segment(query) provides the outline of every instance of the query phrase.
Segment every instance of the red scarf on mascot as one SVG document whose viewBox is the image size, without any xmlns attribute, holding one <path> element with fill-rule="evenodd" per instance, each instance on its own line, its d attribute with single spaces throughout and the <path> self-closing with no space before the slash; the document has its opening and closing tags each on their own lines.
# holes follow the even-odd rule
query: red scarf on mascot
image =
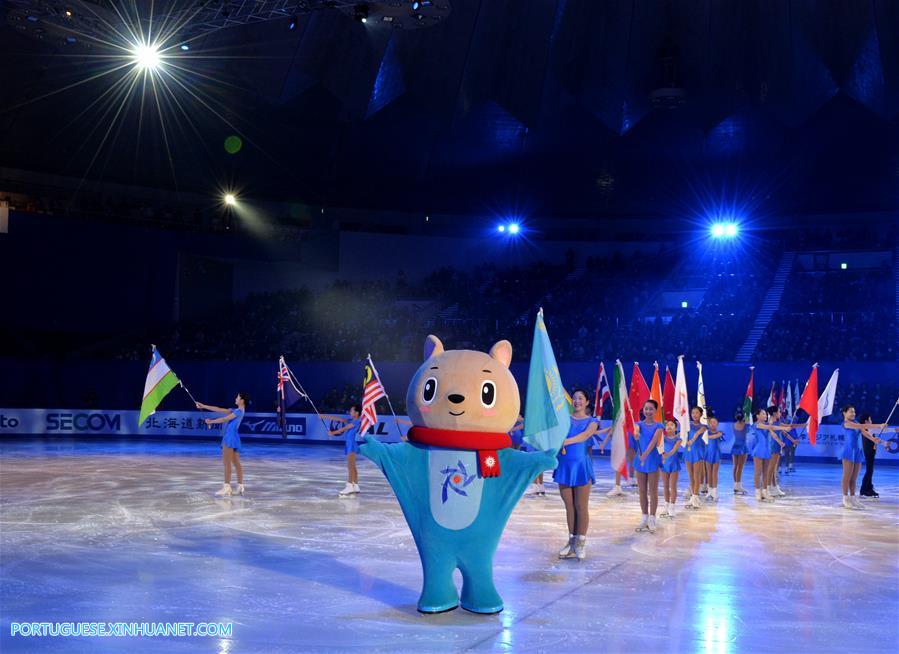
<svg viewBox="0 0 899 654">
<path fill-rule="evenodd" d="M 500 465 L 497 450 L 512 447 L 512 441 L 509 435 L 505 433 L 462 431 L 414 426 L 408 431 L 408 438 L 411 442 L 450 449 L 470 450 L 477 451 L 479 470 L 479 476 L 484 477 L 500 477 Z"/>
</svg>

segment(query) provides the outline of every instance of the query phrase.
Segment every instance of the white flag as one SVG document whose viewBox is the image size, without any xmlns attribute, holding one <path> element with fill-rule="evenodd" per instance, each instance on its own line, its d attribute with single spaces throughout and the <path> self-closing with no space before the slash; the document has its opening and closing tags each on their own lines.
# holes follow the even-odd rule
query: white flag
<svg viewBox="0 0 899 654">
<path fill-rule="evenodd" d="M 825 388 L 819 398 L 818 403 L 818 423 L 820 424 L 823 417 L 831 415 L 833 413 L 839 370 L 837 368 L 833 373 Z"/>
<path fill-rule="evenodd" d="M 786 414 L 785 419 L 791 423 L 794 415 L 792 389 L 788 383 L 786 383 Z"/>
<path fill-rule="evenodd" d="M 708 425 L 707 409 L 704 391 L 704 384 L 702 374 L 702 366 L 701 362 L 697 361 L 698 375 L 697 400 L 697 404 L 702 410 L 702 416 L 700 419 L 700 423 L 704 425 Z M 708 433 L 707 431 L 703 433 L 702 439 L 704 444 L 708 445 Z"/>
<path fill-rule="evenodd" d="M 690 421 L 690 409 L 687 390 L 683 360 L 683 355 L 679 355 L 678 360 L 675 385 L 675 396 L 673 408 L 674 419 L 678 422 L 681 439 L 685 446 L 689 435 Z"/>
</svg>

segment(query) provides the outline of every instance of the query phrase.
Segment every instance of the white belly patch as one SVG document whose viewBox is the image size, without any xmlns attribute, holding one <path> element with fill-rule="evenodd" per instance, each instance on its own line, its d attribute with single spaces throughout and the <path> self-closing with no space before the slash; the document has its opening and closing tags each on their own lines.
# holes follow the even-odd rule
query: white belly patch
<svg viewBox="0 0 899 654">
<path fill-rule="evenodd" d="M 479 511 L 483 489 L 483 480 L 477 476 L 477 453 L 472 451 L 446 450 L 432 450 L 428 452 L 429 464 L 429 496 L 431 513 L 437 523 L 447 529 L 460 530 L 469 526 L 476 518 Z"/>
</svg>

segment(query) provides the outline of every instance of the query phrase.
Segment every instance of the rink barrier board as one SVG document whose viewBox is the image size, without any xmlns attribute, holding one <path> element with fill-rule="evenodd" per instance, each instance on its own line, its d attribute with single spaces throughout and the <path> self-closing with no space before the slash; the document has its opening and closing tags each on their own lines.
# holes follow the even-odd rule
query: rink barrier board
<svg viewBox="0 0 899 654">
<path fill-rule="evenodd" d="M 207 412 L 177 412 L 161 411 L 147 418 L 142 425 L 138 425 L 139 412 L 135 410 L 32 409 L 12 409 L 0 408 L 0 436 L 126 437 L 159 439 L 178 438 L 216 439 L 221 436 L 222 425 L 205 426 L 204 419 L 218 415 Z M 326 431 L 338 428 L 344 423 L 328 420 L 322 421 L 316 414 L 290 413 L 287 417 L 287 435 L 284 439 L 276 413 L 246 413 L 238 430 L 242 439 L 275 442 L 343 444 L 344 436 L 329 437 Z M 808 461 L 836 461 L 843 446 L 843 434 L 839 425 L 822 425 L 817 435 L 817 444 L 812 447 L 805 432 L 800 432 L 795 458 Z M 392 416 L 383 417 L 367 432 L 385 442 L 400 442 L 400 432 Z M 727 436 L 722 447 L 722 454 L 729 455 L 732 441 L 732 423 L 721 423 L 721 429 Z M 880 449 L 878 459 L 884 462 L 899 462 L 899 456 L 884 456 Z M 598 456 L 598 448 L 594 448 L 594 456 Z"/>
</svg>

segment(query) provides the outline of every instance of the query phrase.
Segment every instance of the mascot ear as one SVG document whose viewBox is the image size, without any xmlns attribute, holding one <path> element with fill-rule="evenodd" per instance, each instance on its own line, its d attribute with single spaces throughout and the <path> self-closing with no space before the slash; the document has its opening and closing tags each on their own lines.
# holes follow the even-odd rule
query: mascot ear
<svg viewBox="0 0 899 654">
<path fill-rule="evenodd" d="M 510 364 L 512 356 L 512 348 L 511 343 L 507 340 L 502 340 L 494 344 L 489 353 L 490 356 L 498 361 L 508 368 Z"/>
<path fill-rule="evenodd" d="M 435 335 L 428 335 L 425 341 L 424 348 L 424 360 L 427 360 L 444 352 L 444 347 L 441 341 Z"/>
</svg>

